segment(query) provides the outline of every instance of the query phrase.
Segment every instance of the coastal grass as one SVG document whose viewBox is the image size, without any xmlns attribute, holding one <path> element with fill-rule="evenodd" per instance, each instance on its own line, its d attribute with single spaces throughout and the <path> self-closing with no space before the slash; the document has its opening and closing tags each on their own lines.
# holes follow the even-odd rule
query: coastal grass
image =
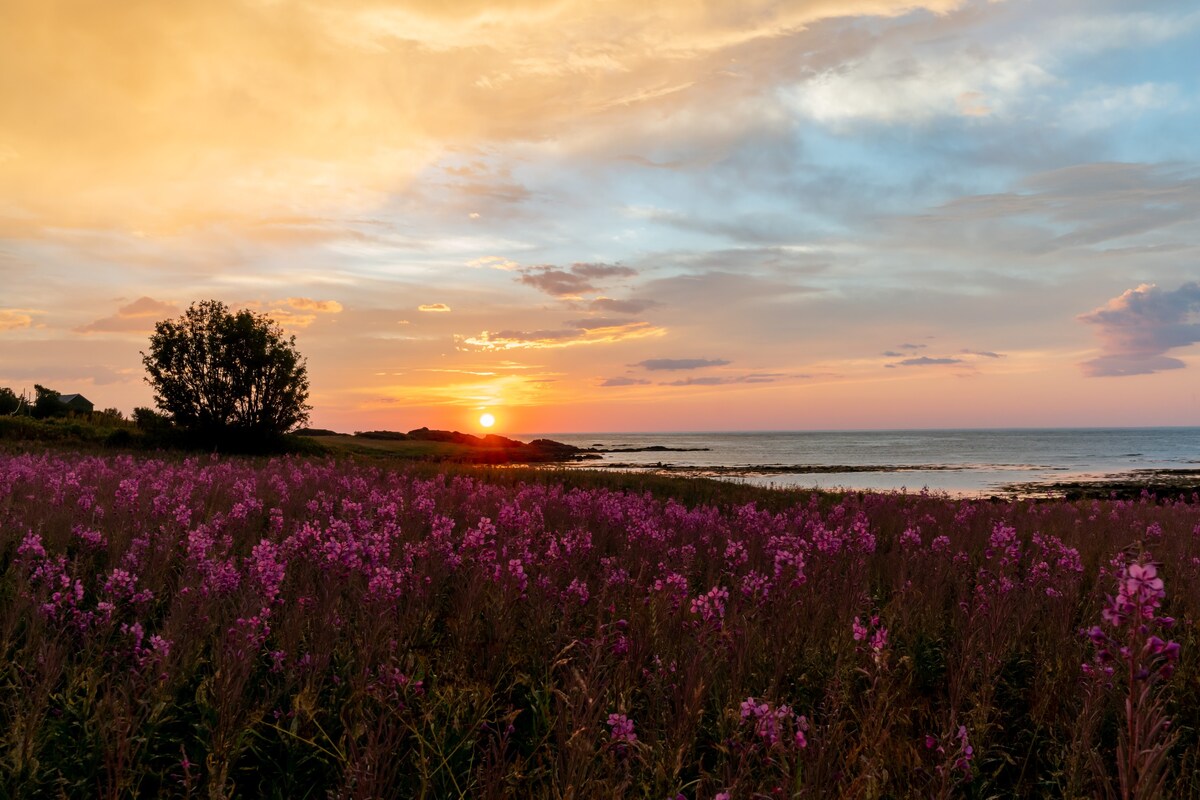
<svg viewBox="0 0 1200 800">
<path fill-rule="evenodd" d="M 0 452 L 0 797 L 511 797 L 515 798 L 662 797 L 1200 797 L 1200 595 L 1200 498 L 998 502 L 929 495 L 785 492 L 729 482 L 594 470 L 478 466 L 373 458 L 154 456 L 45 449 Z M 1180 656 L 1152 679 L 1105 673 L 1095 632 L 1129 568 L 1155 563 Z M 1146 694 L 1142 721 L 1168 719 L 1171 735 L 1149 740 L 1148 759 L 1127 759 L 1130 689 Z"/>
<path fill-rule="evenodd" d="M 316 437 L 300 437 L 322 446 L 330 455 L 346 455 L 423 460 L 453 460 L 470 458 L 477 448 L 451 442 L 443 442 L 424 440 L 402 440 L 370 438 L 345 434 L 335 434 Z"/>
</svg>

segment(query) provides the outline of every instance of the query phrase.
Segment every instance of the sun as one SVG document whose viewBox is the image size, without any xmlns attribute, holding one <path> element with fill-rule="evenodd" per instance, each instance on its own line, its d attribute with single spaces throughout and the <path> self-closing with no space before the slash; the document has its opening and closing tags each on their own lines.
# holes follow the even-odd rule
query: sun
<svg viewBox="0 0 1200 800">
<path fill-rule="evenodd" d="M 479 424 L 485 428 L 491 428 L 495 423 L 495 417 L 490 413 L 483 413 L 479 419 Z"/>
</svg>

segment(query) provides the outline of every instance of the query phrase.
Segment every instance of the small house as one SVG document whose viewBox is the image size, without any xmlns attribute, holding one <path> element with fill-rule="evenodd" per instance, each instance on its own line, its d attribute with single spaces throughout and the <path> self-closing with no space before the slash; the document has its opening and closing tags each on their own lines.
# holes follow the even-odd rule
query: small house
<svg viewBox="0 0 1200 800">
<path fill-rule="evenodd" d="M 71 394 L 62 394 L 59 398 L 60 402 L 70 411 L 81 414 L 91 414 L 94 409 L 94 404 L 82 395 L 77 393 Z"/>
</svg>

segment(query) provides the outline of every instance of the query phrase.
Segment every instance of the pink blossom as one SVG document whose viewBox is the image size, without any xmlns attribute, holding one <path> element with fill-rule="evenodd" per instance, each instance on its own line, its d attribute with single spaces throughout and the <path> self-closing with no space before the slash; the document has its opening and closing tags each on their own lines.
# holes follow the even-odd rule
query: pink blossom
<svg viewBox="0 0 1200 800">
<path fill-rule="evenodd" d="M 729 592 L 724 587 L 714 586 L 708 592 L 693 599 L 691 605 L 691 612 L 700 616 L 703 621 L 720 624 L 724 619 Z"/>
<path fill-rule="evenodd" d="M 607 719 L 607 723 L 610 729 L 610 737 L 611 741 L 626 745 L 632 745 L 636 743 L 638 738 L 634 730 L 634 722 L 625 715 L 616 713 L 610 713 Z"/>
</svg>

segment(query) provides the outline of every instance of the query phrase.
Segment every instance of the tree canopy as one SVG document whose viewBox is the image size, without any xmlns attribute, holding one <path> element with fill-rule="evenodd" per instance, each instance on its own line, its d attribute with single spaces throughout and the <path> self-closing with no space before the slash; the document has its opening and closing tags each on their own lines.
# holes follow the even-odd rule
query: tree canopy
<svg viewBox="0 0 1200 800">
<path fill-rule="evenodd" d="M 281 327 L 270 318 L 244 309 L 233 313 L 220 301 L 210 300 L 192 304 L 181 318 L 157 322 L 147 351 L 142 354 L 157 406 L 178 426 L 205 444 L 254 446 L 306 423 L 310 407 L 306 404 L 309 388 L 305 361 L 296 349 L 294 336 L 286 338 Z"/>
<path fill-rule="evenodd" d="M 15 412 L 23 405 L 22 400 L 10 387 L 0 387 L 0 415 L 7 415 Z"/>
<path fill-rule="evenodd" d="M 68 410 L 61 400 L 61 393 L 56 390 L 35 383 L 35 400 L 32 413 L 34 417 L 41 419 L 65 416 Z"/>
</svg>

